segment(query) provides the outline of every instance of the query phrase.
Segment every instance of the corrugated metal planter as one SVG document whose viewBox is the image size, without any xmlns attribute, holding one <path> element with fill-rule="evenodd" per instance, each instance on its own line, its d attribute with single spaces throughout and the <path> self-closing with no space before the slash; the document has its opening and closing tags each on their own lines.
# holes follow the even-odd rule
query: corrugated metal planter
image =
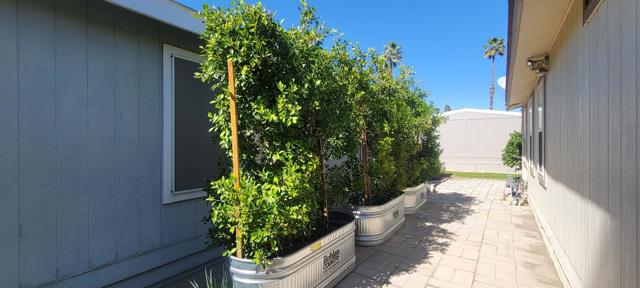
<svg viewBox="0 0 640 288">
<path fill-rule="evenodd" d="M 332 212 L 329 218 L 338 223 L 345 223 L 342 227 L 330 233 L 311 244 L 287 256 L 274 259 L 271 265 L 265 269 L 246 259 L 230 257 L 230 274 L 233 287 L 298 287 L 302 288 L 309 287 L 333 287 L 353 270 L 355 266 L 355 240 L 354 236 L 355 220 L 353 216 L 342 212 Z"/>
<path fill-rule="evenodd" d="M 429 193 L 436 193 L 436 184 L 440 183 L 436 181 L 429 181 L 425 184 L 427 185 L 427 189 Z"/>
<path fill-rule="evenodd" d="M 427 202 L 428 185 L 427 183 L 423 183 L 419 185 L 414 187 L 409 187 L 403 190 L 404 194 L 404 208 L 405 214 L 411 214 L 415 213 L 419 209 Z"/>
<path fill-rule="evenodd" d="M 405 220 L 404 205 L 404 195 L 401 195 L 382 205 L 374 206 L 351 206 L 351 209 L 356 219 L 356 245 L 363 246 L 373 246 L 382 244 L 391 234 L 401 227 Z"/>
</svg>

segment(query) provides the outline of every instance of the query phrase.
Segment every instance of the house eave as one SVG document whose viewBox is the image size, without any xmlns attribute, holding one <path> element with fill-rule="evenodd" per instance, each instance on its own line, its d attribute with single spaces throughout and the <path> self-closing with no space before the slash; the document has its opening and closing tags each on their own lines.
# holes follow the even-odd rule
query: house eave
<svg viewBox="0 0 640 288">
<path fill-rule="evenodd" d="M 527 69 L 527 59 L 550 53 L 558 33 L 564 22 L 574 0 L 539 0 L 535 1 L 519 0 L 509 0 L 509 6 L 507 56 L 507 81 L 505 97 L 507 109 L 514 109 L 523 105 L 533 90 L 538 76 Z"/>
<path fill-rule="evenodd" d="M 204 23 L 199 19 L 195 17 L 196 11 L 172 0 L 104 0 L 107 2 L 131 11 L 151 18 L 199 36 L 204 30 Z"/>
</svg>

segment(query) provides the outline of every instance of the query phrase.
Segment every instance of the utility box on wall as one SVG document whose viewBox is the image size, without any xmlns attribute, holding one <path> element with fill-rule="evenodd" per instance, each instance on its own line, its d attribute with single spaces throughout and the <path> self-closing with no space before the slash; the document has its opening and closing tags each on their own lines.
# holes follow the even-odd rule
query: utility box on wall
<svg viewBox="0 0 640 288">
<path fill-rule="evenodd" d="M 443 113 L 446 120 L 439 128 L 440 138 L 440 144 L 443 150 L 441 157 L 447 171 L 512 173 L 514 169 L 504 166 L 501 159 L 502 152 L 509 138 L 509 134 L 515 131 L 521 131 L 521 112 L 513 112 L 464 108 Z"/>
</svg>

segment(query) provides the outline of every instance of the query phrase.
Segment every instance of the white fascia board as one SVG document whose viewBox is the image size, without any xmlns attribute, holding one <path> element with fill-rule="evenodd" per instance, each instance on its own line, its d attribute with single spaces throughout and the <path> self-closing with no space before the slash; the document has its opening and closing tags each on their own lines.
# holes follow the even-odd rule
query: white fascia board
<svg viewBox="0 0 640 288">
<path fill-rule="evenodd" d="M 472 112 L 479 113 L 494 114 L 501 115 L 516 116 L 520 117 L 521 116 L 521 112 L 504 111 L 495 110 L 481 109 L 467 108 L 463 108 L 461 109 L 457 109 L 442 113 L 442 116 L 446 116 L 465 112 Z"/>
<path fill-rule="evenodd" d="M 192 33 L 199 35 L 204 31 L 204 23 L 199 19 L 193 16 L 198 12 L 183 5 L 171 0 L 104 0 L 108 2 L 139 14 L 152 18 L 159 21 Z"/>
</svg>

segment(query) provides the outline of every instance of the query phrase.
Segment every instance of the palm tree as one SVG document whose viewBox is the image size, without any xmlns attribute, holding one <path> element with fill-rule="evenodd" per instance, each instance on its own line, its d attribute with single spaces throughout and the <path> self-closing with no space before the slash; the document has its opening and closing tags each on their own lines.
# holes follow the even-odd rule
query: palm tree
<svg viewBox="0 0 640 288">
<path fill-rule="evenodd" d="M 493 110 L 493 101 L 495 90 L 494 84 L 495 72 L 495 60 L 496 56 L 504 56 L 505 45 L 504 44 L 504 39 L 496 37 L 488 39 L 488 43 L 484 45 L 484 57 L 490 59 L 492 64 L 491 76 L 490 99 L 490 110 Z"/>
<path fill-rule="evenodd" d="M 384 57 L 386 58 L 387 62 L 385 62 L 385 66 L 389 69 L 389 73 L 393 76 L 393 69 L 399 64 L 402 59 L 402 54 L 401 47 L 394 41 L 392 41 L 385 45 Z"/>
</svg>

